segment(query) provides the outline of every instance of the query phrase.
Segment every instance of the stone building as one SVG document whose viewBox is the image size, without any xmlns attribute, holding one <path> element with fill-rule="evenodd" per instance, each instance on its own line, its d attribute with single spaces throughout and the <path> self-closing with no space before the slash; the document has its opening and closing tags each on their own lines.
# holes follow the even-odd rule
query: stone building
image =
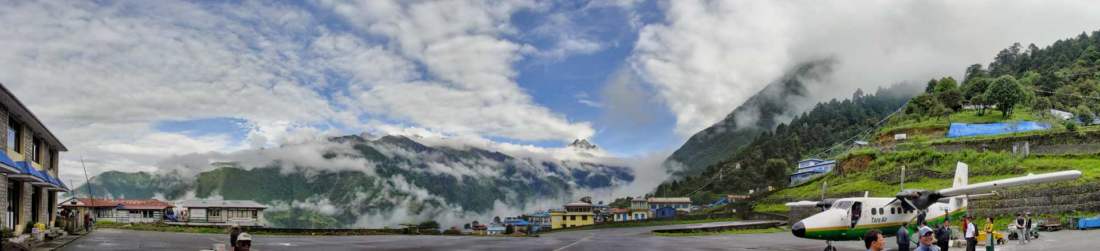
<svg viewBox="0 0 1100 251">
<path fill-rule="evenodd" d="M 16 234 L 28 233 L 34 223 L 42 223 L 48 226 L 55 226 L 58 200 L 57 196 L 58 192 L 67 192 L 69 188 L 58 178 L 59 152 L 67 151 L 66 147 L 5 87 L 0 83 L 0 133 L 0 165 L 0 199 L 0 208 L 4 208 L 4 215 L 0 219 L 0 227 L 10 229 Z"/>
</svg>

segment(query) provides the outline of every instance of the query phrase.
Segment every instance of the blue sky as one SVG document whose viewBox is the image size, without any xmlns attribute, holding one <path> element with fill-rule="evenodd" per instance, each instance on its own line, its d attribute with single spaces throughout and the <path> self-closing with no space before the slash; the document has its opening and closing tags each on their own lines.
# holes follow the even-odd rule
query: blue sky
<svg viewBox="0 0 1100 251">
<path fill-rule="evenodd" d="M 364 1 L 334 0 L 291 2 L 249 1 L 218 2 L 117 0 L 113 1 L 10 1 L 0 11 L 4 34 L 0 43 L 0 81 L 34 111 L 71 150 L 62 156 L 62 165 L 79 166 L 83 157 L 92 175 L 106 170 L 155 171 L 164 158 L 192 153 L 227 152 L 274 146 L 332 135 L 365 133 L 441 137 L 512 148 L 559 148 L 577 138 L 588 138 L 615 157 L 660 160 L 693 134 L 718 121 L 793 65 L 826 57 L 836 59 L 833 73 L 810 86 L 810 98 L 790 101 L 807 104 L 899 82 L 960 75 L 967 65 L 991 61 L 996 52 L 1016 42 L 1043 44 L 1100 28 L 1100 4 L 1088 1 L 1043 4 L 1027 1 L 969 2 L 947 1 L 771 1 L 635 0 L 577 1 L 467 0 L 411 1 L 384 0 Z M 65 178 L 82 177 L 82 173 L 63 168 Z"/>
<path fill-rule="evenodd" d="M 512 64 L 516 72 L 515 83 L 531 96 L 534 103 L 561 114 L 570 120 L 591 122 L 597 132 L 589 139 L 616 155 L 634 155 L 674 147 L 679 139 L 673 132 L 674 120 L 669 110 L 655 105 L 650 112 L 661 119 L 625 126 L 621 123 L 608 123 L 607 112 L 600 100 L 605 84 L 619 68 L 625 67 L 638 37 L 638 30 L 632 27 L 642 23 L 659 21 L 660 15 L 654 1 L 640 2 L 629 8 L 614 5 L 602 6 L 583 1 L 565 1 L 550 3 L 535 10 L 529 9 L 517 11 L 510 16 L 509 22 L 518 32 L 502 37 L 543 50 L 553 50 L 562 38 L 546 31 L 548 24 L 564 15 L 577 26 L 565 27 L 597 44 L 599 48 L 584 53 L 525 57 Z M 251 129 L 246 119 L 234 117 L 212 117 L 178 120 L 157 121 L 154 129 L 162 132 L 179 133 L 195 137 L 214 135 L 227 135 L 234 141 L 245 141 Z M 318 24 L 335 31 L 358 33 L 345 20 L 326 14 L 311 4 L 299 3 L 294 6 L 315 11 Z M 332 87 L 318 88 L 317 92 L 331 101 L 352 79 L 338 73 L 328 72 L 323 77 L 333 80 Z M 560 147 L 566 143 L 564 139 L 546 140 L 522 140 L 489 135 L 491 140 L 519 144 L 530 144 L 542 147 Z M 338 131 L 349 134 L 359 133 L 362 128 L 345 125 L 321 123 L 315 126 L 331 125 Z M 360 120 L 380 120 L 395 124 L 409 124 L 409 122 L 386 117 L 363 115 Z M 362 40 L 387 43 L 388 39 L 361 33 Z M 422 67 L 417 71 L 430 79 L 431 74 Z M 300 41 L 308 42 L 307 38 Z"/>
</svg>

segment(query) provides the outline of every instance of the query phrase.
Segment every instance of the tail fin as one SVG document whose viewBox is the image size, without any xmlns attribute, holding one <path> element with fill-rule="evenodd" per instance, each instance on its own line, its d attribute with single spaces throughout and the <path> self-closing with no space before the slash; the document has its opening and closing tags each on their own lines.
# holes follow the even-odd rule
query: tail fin
<svg viewBox="0 0 1100 251">
<path fill-rule="evenodd" d="M 957 162 L 955 174 L 953 184 L 953 188 L 963 187 L 968 185 L 968 164 L 961 162 Z M 959 209 L 965 209 L 968 205 L 968 198 L 965 196 L 959 196 L 952 199 L 950 203 L 952 208 Z"/>
<path fill-rule="evenodd" d="M 962 187 L 968 185 L 968 165 L 962 162 L 957 162 L 956 170 L 954 178 L 954 182 L 952 187 L 955 188 Z"/>
</svg>

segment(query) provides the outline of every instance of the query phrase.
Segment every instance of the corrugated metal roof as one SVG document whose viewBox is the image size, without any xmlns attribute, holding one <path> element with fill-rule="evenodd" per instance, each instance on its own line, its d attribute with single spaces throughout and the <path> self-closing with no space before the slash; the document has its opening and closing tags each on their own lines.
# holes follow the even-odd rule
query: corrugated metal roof
<svg viewBox="0 0 1100 251">
<path fill-rule="evenodd" d="M 179 207 L 193 208 L 268 208 L 264 205 L 251 200 L 186 200 L 184 201 L 180 201 L 176 203 Z"/>
<path fill-rule="evenodd" d="M 648 199 L 648 202 L 651 203 L 691 203 L 691 199 L 686 197 L 677 197 L 663 198 L 653 197 Z"/>
<path fill-rule="evenodd" d="M 79 198 L 75 198 L 80 203 L 77 205 L 73 205 L 69 203 L 62 203 L 61 207 L 70 207 L 74 206 L 85 207 L 118 207 L 121 209 L 156 209 L 161 210 L 172 207 L 172 205 L 166 202 L 154 199 L 101 199 Z"/>
</svg>

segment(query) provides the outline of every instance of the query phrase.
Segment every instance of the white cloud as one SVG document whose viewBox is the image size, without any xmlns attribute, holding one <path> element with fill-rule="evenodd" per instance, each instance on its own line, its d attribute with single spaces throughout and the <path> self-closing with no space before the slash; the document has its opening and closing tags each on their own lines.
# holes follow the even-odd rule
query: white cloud
<svg viewBox="0 0 1100 251">
<path fill-rule="evenodd" d="M 535 50 L 528 45 L 520 44 L 499 37 L 516 32 L 509 24 L 510 15 L 517 10 L 534 7 L 532 3 L 520 1 L 487 2 L 481 1 L 436 1 L 422 2 L 376 1 L 360 2 L 326 1 L 321 4 L 345 19 L 347 23 L 365 32 L 387 38 L 398 54 L 420 65 L 430 76 L 414 77 L 405 81 L 354 82 L 351 89 L 350 105 L 360 105 L 370 113 L 413 123 L 447 133 L 488 135 L 524 140 L 566 140 L 591 136 L 595 132 L 589 123 L 568 121 L 565 117 L 535 103 L 515 82 L 516 73 L 511 64 Z M 402 67 L 398 72 L 412 71 Z"/>
<path fill-rule="evenodd" d="M 91 176 L 106 170 L 148 170 L 156 161 L 175 154 L 212 151 L 226 152 L 248 147 L 269 147 L 338 132 L 338 128 L 369 131 L 365 117 L 411 124 L 449 134 L 471 134 L 526 140 L 566 140 L 593 135 L 590 123 L 573 121 L 535 102 L 517 83 L 512 63 L 534 52 L 530 46 L 503 38 L 515 32 L 508 19 L 517 10 L 536 6 L 528 2 L 438 1 L 429 2 L 371 1 L 356 3 L 321 2 L 321 10 L 331 10 L 345 18 L 353 31 L 321 22 L 310 9 L 295 5 L 245 1 L 241 4 L 123 1 L 119 2 L 12 2 L 0 10 L 0 32 L 0 80 L 29 106 L 71 150 L 62 155 L 66 180 L 83 179 L 82 171 L 70 165 L 85 157 Z M 228 135 L 198 135 L 161 132 L 152 128 L 160 121 L 213 118 L 218 116 L 246 120 L 245 142 L 238 142 Z"/>
<path fill-rule="evenodd" d="M 701 1 L 686 0 L 663 2 L 664 22 L 643 26 L 630 63 L 633 70 L 656 89 L 656 93 L 677 118 L 676 131 L 679 136 L 686 137 L 718 121 L 785 70 L 799 63 L 829 57 L 837 59 L 834 73 L 823 86 L 811 86 L 810 93 L 818 100 L 849 95 L 857 88 L 869 89 L 903 81 L 923 82 L 930 78 L 951 75 L 959 77 L 966 66 L 976 63 L 988 63 L 998 51 L 1016 42 L 1046 45 L 1057 39 L 1072 37 L 1083 31 L 1098 29 L 1100 4 L 1088 1 L 1059 1 L 1055 3 L 1031 1 L 759 1 Z"/>
</svg>

